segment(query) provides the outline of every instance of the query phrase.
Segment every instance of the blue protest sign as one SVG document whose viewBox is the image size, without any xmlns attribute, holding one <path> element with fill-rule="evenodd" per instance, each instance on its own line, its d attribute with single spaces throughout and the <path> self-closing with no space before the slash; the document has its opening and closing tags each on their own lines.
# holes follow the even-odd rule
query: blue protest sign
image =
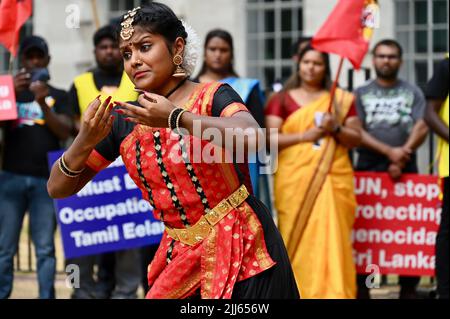
<svg viewBox="0 0 450 319">
<path fill-rule="evenodd" d="M 76 195 L 65 199 L 55 200 L 55 207 L 57 218 L 61 231 L 65 257 L 70 258 L 140 247 L 159 243 L 164 229 L 164 224 L 154 219 L 151 206 L 146 200 L 142 199 L 142 194 L 128 174 L 120 157 L 118 160 L 102 171 Z M 50 168 L 61 155 L 62 151 L 48 153 Z"/>
</svg>

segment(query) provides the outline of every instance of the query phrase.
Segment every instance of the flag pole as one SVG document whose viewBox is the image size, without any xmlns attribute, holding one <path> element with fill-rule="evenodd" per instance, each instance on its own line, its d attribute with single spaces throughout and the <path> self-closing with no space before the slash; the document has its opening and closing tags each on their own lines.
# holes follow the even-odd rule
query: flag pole
<svg viewBox="0 0 450 319">
<path fill-rule="evenodd" d="M 344 57 L 340 57 L 340 60 L 338 69 L 334 82 L 333 82 L 330 94 L 330 101 L 328 109 L 329 114 L 332 111 L 335 95 L 339 81 L 340 76 L 343 66 L 344 61 Z"/>
<path fill-rule="evenodd" d="M 14 57 L 12 53 L 10 53 L 10 57 L 9 61 L 8 72 L 10 74 L 12 74 L 13 68 Z"/>
<path fill-rule="evenodd" d="M 93 13 L 94 22 L 95 22 L 96 29 L 97 31 L 100 27 L 100 22 L 97 8 L 97 4 L 96 0 L 91 0 L 92 9 Z"/>
</svg>

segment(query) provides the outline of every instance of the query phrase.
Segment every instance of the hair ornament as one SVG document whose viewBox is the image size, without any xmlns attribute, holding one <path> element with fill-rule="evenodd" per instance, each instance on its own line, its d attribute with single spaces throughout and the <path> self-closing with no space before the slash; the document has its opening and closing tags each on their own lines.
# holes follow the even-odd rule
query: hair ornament
<svg viewBox="0 0 450 319">
<path fill-rule="evenodd" d="M 120 34 L 121 38 L 124 40 L 129 40 L 132 36 L 134 32 L 133 24 L 134 20 L 134 17 L 139 9 L 141 9 L 141 7 L 137 7 L 127 12 L 129 13 L 124 16 L 124 20 L 121 24 L 122 28 Z"/>
</svg>

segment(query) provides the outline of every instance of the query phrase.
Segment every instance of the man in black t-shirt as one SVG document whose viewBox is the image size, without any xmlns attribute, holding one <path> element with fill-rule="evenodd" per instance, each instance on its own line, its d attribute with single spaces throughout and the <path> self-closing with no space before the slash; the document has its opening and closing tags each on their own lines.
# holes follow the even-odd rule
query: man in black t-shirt
<svg viewBox="0 0 450 319">
<path fill-rule="evenodd" d="M 68 107 L 68 101 L 66 92 L 55 88 L 46 83 L 49 79 L 47 68 L 50 61 L 48 46 L 44 39 L 36 36 L 31 36 L 23 40 L 20 49 L 20 57 L 23 68 L 14 78 L 14 82 L 18 114 L 17 120 L 0 123 L 4 130 L 4 150 L 2 158 L 3 167 L 0 173 L 0 298 L 8 298 L 12 290 L 13 278 L 13 258 L 17 250 L 24 215 L 27 210 L 30 215 L 31 236 L 36 249 L 37 268 L 40 298 L 54 298 L 54 284 L 56 264 L 54 242 L 54 234 L 56 223 L 53 202 L 48 194 L 46 185 L 49 174 L 47 159 L 47 152 L 61 149 L 61 142 L 68 138 L 72 129 L 71 113 Z"/>
<path fill-rule="evenodd" d="M 449 299 L 449 207 L 450 196 L 449 159 L 449 59 L 447 58 L 440 63 L 436 69 L 433 77 L 429 83 L 426 90 L 426 95 L 428 101 L 426 119 L 427 123 L 439 138 L 439 148 L 438 152 L 439 160 L 439 175 L 442 179 L 443 189 L 443 201 L 440 226 L 436 242 L 436 265 L 437 287 L 438 295 L 440 299 Z"/>
<path fill-rule="evenodd" d="M 356 171 L 387 172 L 393 180 L 398 180 L 403 174 L 408 173 L 414 174 L 418 173 L 417 156 L 417 150 L 425 141 L 428 131 L 424 118 L 426 102 L 422 92 L 418 87 L 403 80 L 398 77 L 403 61 L 403 49 L 397 41 L 388 39 L 380 41 L 373 49 L 373 62 L 377 77 L 356 90 L 355 95 L 357 113 L 363 124 L 362 139 L 361 147 L 358 148 L 358 160 L 355 167 Z M 399 283 L 401 287 L 399 299 L 413 299 L 417 298 L 416 288 L 420 281 L 420 277 L 414 276 L 399 276 Z M 358 299 L 370 298 L 369 289 L 366 283 L 367 275 L 359 274 L 358 279 Z"/>
</svg>

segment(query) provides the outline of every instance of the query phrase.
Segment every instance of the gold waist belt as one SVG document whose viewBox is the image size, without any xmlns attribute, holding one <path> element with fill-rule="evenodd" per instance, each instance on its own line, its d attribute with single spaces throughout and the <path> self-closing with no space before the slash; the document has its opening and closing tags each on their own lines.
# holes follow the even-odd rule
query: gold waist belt
<svg viewBox="0 0 450 319">
<path fill-rule="evenodd" d="M 166 230 L 168 235 L 175 240 L 179 241 L 189 246 L 193 246 L 205 239 L 208 235 L 211 229 L 225 217 L 234 209 L 240 206 L 248 197 L 250 195 L 245 185 L 242 185 L 241 187 L 227 198 L 222 201 L 208 213 L 202 216 L 196 224 L 188 228 L 184 228 L 180 229 L 172 228 L 166 226 Z"/>
</svg>

